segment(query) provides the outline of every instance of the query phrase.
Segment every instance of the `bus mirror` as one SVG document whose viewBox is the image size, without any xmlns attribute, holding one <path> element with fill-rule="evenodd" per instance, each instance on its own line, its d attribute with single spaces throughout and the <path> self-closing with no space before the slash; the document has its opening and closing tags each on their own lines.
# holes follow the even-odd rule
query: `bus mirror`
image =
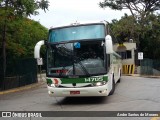
<svg viewBox="0 0 160 120">
<path fill-rule="evenodd" d="M 113 46 L 112 39 L 110 35 L 107 35 L 105 38 L 106 52 L 108 54 L 114 53 L 113 52 Z"/>
<path fill-rule="evenodd" d="M 43 44 L 44 46 L 44 40 L 40 40 L 42 41 L 39 41 L 36 45 L 34 49 L 34 58 L 40 58 L 40 49 Z"/>
</svg>

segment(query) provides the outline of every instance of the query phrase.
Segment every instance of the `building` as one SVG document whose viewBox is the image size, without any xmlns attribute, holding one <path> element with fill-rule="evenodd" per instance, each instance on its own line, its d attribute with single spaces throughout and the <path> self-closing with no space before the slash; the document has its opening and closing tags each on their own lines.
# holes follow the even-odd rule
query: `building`
<svg viewBox="0 0 160 120">
<path fill-rule="evenodd" d="M 113 48 L 114 50 L 115 51 L 121 55 L 122 59 L 122 63 L 123 67 L 122 72 L 124 74 L 134 74 L 135 72 L 136 56 L 136 52 L 137 46 L 136 48 L 136 43 L 133 43 L 132 39 L 130 42 L 125 42 L 122 44 L 115 44 Z"/>
</svg>

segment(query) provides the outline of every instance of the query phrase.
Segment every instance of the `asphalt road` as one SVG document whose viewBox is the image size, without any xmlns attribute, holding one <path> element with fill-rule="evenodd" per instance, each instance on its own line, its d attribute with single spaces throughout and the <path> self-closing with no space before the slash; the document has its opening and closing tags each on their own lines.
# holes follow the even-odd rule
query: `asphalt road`
<svg viewBox="0 0 160 120">
<path fill-rule="evenodd" d="M 47 90 L 46 84 L 40 86 L 36 88 L 9 94 L 0 95 L 0 111 L 160 111 L 160 79 L 158 78 L 148 78 L 138 77 L 126 76 L 122 76 L 122 78 L 121 83 L 116 84 L 116 89 L 114 94 L 112 96 L 104 97 L 53 97 L 49 97 Z M 108 119 L 121 120 L 160 120 L 160 118 L 148 117 L 117 117 L 111 118 L 101 117 L 97 118 L 87 117 L 88 118 L 81 117 L 77 118 L 73 117 L 72 118 L 66 117 L 59 117 L 53 118 L 49 117 L 51 118 L 22 118 L 25 120 L 41 120 L 45 119 L 54 120 L 63 120 L 70 119 L 68 120 L 76 119 L 80 120 L 84 119 L 91 120 L 96 119 L 94 120 L 99 120 L 103 119 L 104 120 Z M 19 120 L 16 118 L 0 118 L 0 120 Z"/>
</svg>

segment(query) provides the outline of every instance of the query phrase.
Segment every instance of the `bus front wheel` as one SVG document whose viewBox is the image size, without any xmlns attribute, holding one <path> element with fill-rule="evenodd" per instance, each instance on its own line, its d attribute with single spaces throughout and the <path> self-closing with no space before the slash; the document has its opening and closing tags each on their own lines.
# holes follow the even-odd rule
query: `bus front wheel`
<svg viewBox="0 0 160 120">
<path fill-rule="evenodd" d="M 120 70 L 120 75 L 118 81 L 116 82 L 120 83 L 121 81 L 121 72 Z"/>
</svg>

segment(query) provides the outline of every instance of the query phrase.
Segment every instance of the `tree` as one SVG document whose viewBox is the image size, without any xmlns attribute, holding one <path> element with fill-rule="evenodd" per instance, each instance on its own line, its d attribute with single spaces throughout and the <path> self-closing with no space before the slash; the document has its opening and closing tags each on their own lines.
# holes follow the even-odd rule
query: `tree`
<svg viewBox="0 0 160 120">
<path fill-rule="evenodd" d="M 42 39 L 47 39 L 48 29 L 43 26 L 38 22 L 31 20 L 27 18 L 22 18 L 12 17 L 12 22 L 9 22 L 7 25 L 8 30 L 6 36 L 7 39 L 6 44 L 6 50 L 7 54 L 6 59 L 7 59 L 6 72 L 6 76 L 10 75 L 15 73 L 15 71 L 9 71 L 14 69 L 11 68 L 14 64 L 16 64 L 17 60 L 22 59 L 29 58 L 33 58 L 34 54 L 34 47 L 37 42 Z M 2 25 L 2 21 L 0 21 L 0 29 L 3 24 Z M 0 61 L 2 57 L 0 54 Z M 2 71 L 2 68 L 0 68 L 0 71 Z M 43 53 L 45 53 L 44 50 Z M 0 37 L 1 39 L 1 34 Z M 1 46 L 0 49 L 1 51 Z M 14 73 L 11 73 L 12 72 Z"/>
<path fill-rule="evenodd" d="M 118 21 L 119 20 L 112 20 L 112 23 L 110 23 L 111 28 L 114 33 L 115 37 L 119 39 L 117 40 L 121 43 L 129 41 L 131 39 L 132 39 L 137 42 L 138 42 L 138 35 L 140 34 L 140 30 L 139 25 L 136 25 L 136 24 L 133 19 L 134 19 L 133 16 L 128 16 L 126 13 L 125 16 L 121 17 L 122 18 Z"/>
<path fill-rule="evenodd" d="M 31 20 L 27 18 L 11 18 L 15 21 L 8 23 L 8 29 L 11 30 L 7 32 L 7 37 L 6 35 L 7 41 L 6 47 L 7 53 L 7 58 L 9 57 L 11 58 L 12 56 L 12 59 L 23 58 L 33 57 L 34 55 L 34 47 L 35 45 L 38 41 L 43 39 L 46 40 L 47 38 L 48 29 L 43 26 L 38 22 Z"/>
<path fill-rule="evenodd" d="M 145 31 L 145 27 L 148 22 L 151 22 L 147 20 L 147 17 L 152 14 L 156 11 L 160 9 L 160 1 L 158 0 L 104 0 L 104 2 L 100 2 L 99 4 L 101 8 L 109 7 L 114 10 L 116 10 L 129 9 L 134 19 L 132 19 L 134 24 L 136 25 L 140 25 L 141 29 L 141 33 L 143 33 Z M 140 42 L 141 41 L 137 41 L 139 45 Z"/>
<path fill-rule="evenodd" d="M 145 24 L 145 31 L 143 31 L 143 36 L 140 37 L 140 42 L 141 40 L 140 46 L 141 50 L 146 54 L 143 55 L 145 55 L 144 57 L 152 59 L 160 59 L 159 53 L 160 49 L 160 46 L 159 48 L 160 44 L 160 15 L 157 16 L 153 14 L 149 15 L 146 19 L 147 22 L 148 20 L 148 24 Z"/>
<path fill-rule="evenodd" d="M 38 13 L 37 9 L 38 10 L 39 9 L 45 10 L 44 11 L 48 9 L 49 4 L 48 0 L 0 0 L 0 8 L 3 9 L 3 8 L 6 9 L 6 14 L 13 15 L 24 16 L 37 15 Z"/>
<path fill-rule="evenodd" d="M 129 9 L 133 17 L 132 21 L 129 21 L 135 25 L 131 27 L 134 31 L 133 33 L 137 33 L 137 31 L 135 31 L 138 27 L 138 34 L 134 34 L 133 38 L 139 38 L 137 39 L 136 40 L 138 48 L 138 52 L 140 50 L 144 50 L 144 45 L 145 47 L 147 42 L 148 44 L 150 40 L 150 43 L 152 40 L 149 35 L 149 38 L 151 39 L 146 38 L 146 37 L 148 33 L 148 29 L 150 25 L 156 19 L 151 19 L 151 15 L 152 17 L 153 15 L 157 18 L 159 15 L 157 14 L 156 16 L 155 12 L 158 10 L 160 10 L 160 1 L 158 0 L 104 0 L 104 1 L 99 3 L 100 7 L 103 8 L 109 7 L 110 8 L 114 10 L 116 10 Z M 130 36 L 132 34 L 128 34 L 123 28 L 126 36 L 126 34 Z M 144 41 L 148 39 L 149 40 L 148 42 Z M 157 28 L 153 28 L 156 30 L 157 32 Z M 122 33 L 121 37 L 123 35 Z M 138 36 L 138 37 L 135 36 L 139 35 Z M 128 29 L 127 27 L 126 29 Z"/>
<path fill-rule="evenodd" d="M 125 42 L 129 40 L 130 39 L 132 39 L 137 42 L 140 40 L 142 42 L 138 44 L 139 46 L 139 50 L 143 51 L 144 53 L 144 57 L 147 58 L 156 59 L 160 59 L 159 53 L 160 49 L 160 29 L 160 16 L 159 16 L 152 14 L 146 17 L 145 29 L 144 29 L 142 34 L 142 31 L 141 26 L 137 22 L 136 26 L 134 21 L 133 23 L 133 17 L 131 16 L 126 15 L 124 16 L 119 20 L 112 20 L 112 24 L 111 22 L 110 24 L 112 31 L 117 39 L 120 41 Z"/>
<path fill-rule="evenodd" d="M 36 15 L 38 14 L 37 10 L 40 9 L 44 10 L 44 12 L 47 8 L 48 9 L 49 4 L 48 0 L 0 0 L 0 10 L 4 12 L 3 13 L 2 15 L 4 19 L 3 25 L 4 23 L 4 25 L 2 29 L 3 30 L 2 45 L 3 62 L 3 78 L 5 78 L 6 70 L 6 41 L 7 27 L 8 19 L 9 21 L 10 17 L 16 16 L 17 17 L 26 17 L 32 15 Z"/>
<path fill-rule="evenodd" d="M 99 4 L 101 8 L 109 7 L 114 10 L 116 10 L 129 9 L 132 15 L 135 19 L 141 19 L 142 22 L 147 16 L 155 11 L 160 9 L 160 1 L 158 0 L 104 0 L 104 2 L 100 2 L 100 4 Z"/>
</svg>

